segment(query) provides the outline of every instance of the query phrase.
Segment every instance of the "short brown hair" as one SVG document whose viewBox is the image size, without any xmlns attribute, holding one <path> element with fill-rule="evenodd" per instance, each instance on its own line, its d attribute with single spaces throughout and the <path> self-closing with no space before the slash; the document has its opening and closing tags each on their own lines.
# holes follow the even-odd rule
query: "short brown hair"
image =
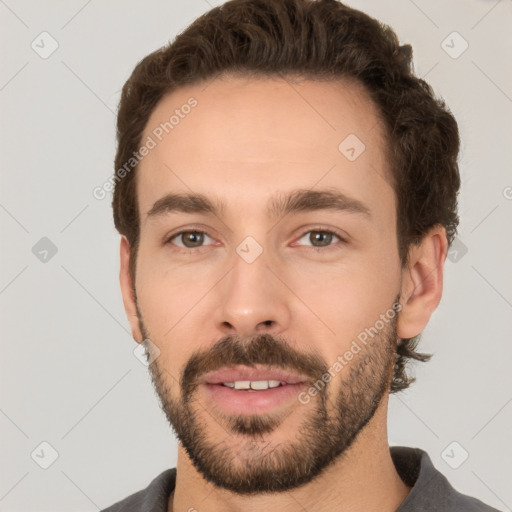
<svg viewBox="0 0 512 512">
<path fill-rule="evenodd" d="M 114 167 L 121 170 L 140 147 L 142 134 L 151 114 L 162 97 L 182 86 L 194 84 L 228 73 L 249 76 L 277 77 L 286 75 L 312 79 L 354 79 L 363 85 L 377 106 L 385 127 L 392 180 L 396 195 L 398 248 L 402 268 L 407 264 L 410 245 L 418 243 L 432 226 L 441 225 L 445 227 L 449 246 L 455 236 L 458 224 L 457 201 L 460 179 L 457 162 L 459 143 L 457 123 L 441 99 L 436 98 L 430 86 L 413 74 L 411 46 L 400 44 L 393 30 L 374 19 L 335 0 L 231 0 L 199 17 L 169 44 L 145 57 L 135 68 L 122 90 L 117 123 L 117 150 Z M 116 183 L 112 202 L 115 227 L 130 243 L 130 273 L 134 283 L 140 227 L 135 181 L 136 167 Z M 406 388 L 414 379 L 406 375 L 405 368 L 408 359 L 427 360 L 430 356 L 415 351 L 419 336 L 398 341 L 394 378 L 391 387 L 392 392 Z"/>
</svg>

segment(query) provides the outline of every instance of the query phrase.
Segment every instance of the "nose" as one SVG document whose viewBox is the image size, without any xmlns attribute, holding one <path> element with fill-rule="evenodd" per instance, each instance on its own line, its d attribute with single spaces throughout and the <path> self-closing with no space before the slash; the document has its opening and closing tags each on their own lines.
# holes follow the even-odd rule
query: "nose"
<svg viewBox="0 0 512 512">
<path fill-rule="evenodd" d="M 215 322 L 222 335 L 232 334 L 248 337 L 263 333 L 278 334 L 289 327 L 290 317 L 290 301 L 292 297 L 292 293 L 284 283 L 287 279 L 280 275 L 277 270 L 269 265 L 264 251 L 255 261 L 249 263 L 236 254 L 233 260 L 233 267 L 217 290 L 218 295 L 216 298 L 218 306 L 215 313 Z"/>
</svg>

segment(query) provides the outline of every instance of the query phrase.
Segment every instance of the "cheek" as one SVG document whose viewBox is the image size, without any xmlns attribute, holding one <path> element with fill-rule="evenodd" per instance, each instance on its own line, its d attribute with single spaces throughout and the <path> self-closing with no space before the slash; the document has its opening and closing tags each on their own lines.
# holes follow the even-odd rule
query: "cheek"
<svg viewBox="0 0 512 512">
<path fill-rule="evenodd" d="M 372 326 L 393 304 L 399 289 L 399 265 L 389 248 L 376 247 L 371 250 L 360 252 L 342 265 L 321 273 L 308 272 L 296 273 L 291 287 L 304 304 L 298 306 L 297 315 L 301 310 L 313 319 L 309 325 L 318 340 L 325 348 L 330 363 L 335 360 L 336 356 L 344 352 L 359 333 Z M 315 314 L 304 310 L 305 306 Z M 301 325 L 300 317 L 296 323 Z"/>
<path fill-rule="evenodd" d="M 137 272 L 137 294 L 139 306 L 143 316 L 144 323 L 154 341 L 158 344 L 168 368 L 181 368 L 190 354 L 192 340 L 196 340 L 194 347 L 195 349 L 204 337 L 205 324 L 203 319 L 211 318 L 211 312 L 207 311 L 208 305 L 208 294 L 222 275 L 209 265 L 182 265 L 178 267 L 169 264 L 160 254 L 156 254 L 149 249 L 140 249 Z"/>
</svg>

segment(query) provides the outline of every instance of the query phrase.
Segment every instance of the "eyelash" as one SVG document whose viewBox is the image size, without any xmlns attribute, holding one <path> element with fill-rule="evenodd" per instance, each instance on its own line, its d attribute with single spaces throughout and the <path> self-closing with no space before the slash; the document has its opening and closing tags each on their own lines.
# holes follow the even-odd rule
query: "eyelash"
<svg viewBox="0 0 512 512">
<path fill-rule="evenodd" d="M 340 233 L 334 230 L 318 227 L 304 232 L 299 236 L 298 241 L 306 235 L 312 232 L 332 234 L 339 238 L 341 243 L 343 244 L 347 243 Z M 172 243 L 172 240 L 186 233 L 203 234 L 209 236 L 207 232 L 197 229 L 188 229 L 175 233 L 168 237 L 164 243 L 166 245 Z M 341 246 L 330 245 L 323 247 L 308 246 L 308 249 L 318 252 L 323 252 L 327 250 L 334 250 L 341 249 Z M 189 254 L 196 252 L 200 249 L 203 249 L 207 246 L 201 246 L 194 248 L 188 248 L 177 246 L 174 244 L 178 252 Z"/>
</svg>

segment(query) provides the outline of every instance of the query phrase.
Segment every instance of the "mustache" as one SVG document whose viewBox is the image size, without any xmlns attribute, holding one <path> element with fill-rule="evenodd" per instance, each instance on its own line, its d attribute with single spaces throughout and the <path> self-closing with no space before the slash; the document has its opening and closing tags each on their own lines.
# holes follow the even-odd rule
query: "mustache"
<svg viewBox="0 0 512 512">
<path fill-rule="evenodd" d="M 241 365 L 252 367 L 260 365 L 281 369 L 306 375 L 315 381 L 328 371 L 328 367 L 317 352 L 299 353 L 284 338 L 278 338 L 266 333 L 249 339 L 245 339 L 241 337 L 229 335 L 223 338 L 210 349 L 199 350 L 193 353 L 183 371 L 180 380 L 181 388 L 185 395 L 190 394 L 197 386 L 198 379 L 205 374 L 226 367 Z"/>
</svg>

